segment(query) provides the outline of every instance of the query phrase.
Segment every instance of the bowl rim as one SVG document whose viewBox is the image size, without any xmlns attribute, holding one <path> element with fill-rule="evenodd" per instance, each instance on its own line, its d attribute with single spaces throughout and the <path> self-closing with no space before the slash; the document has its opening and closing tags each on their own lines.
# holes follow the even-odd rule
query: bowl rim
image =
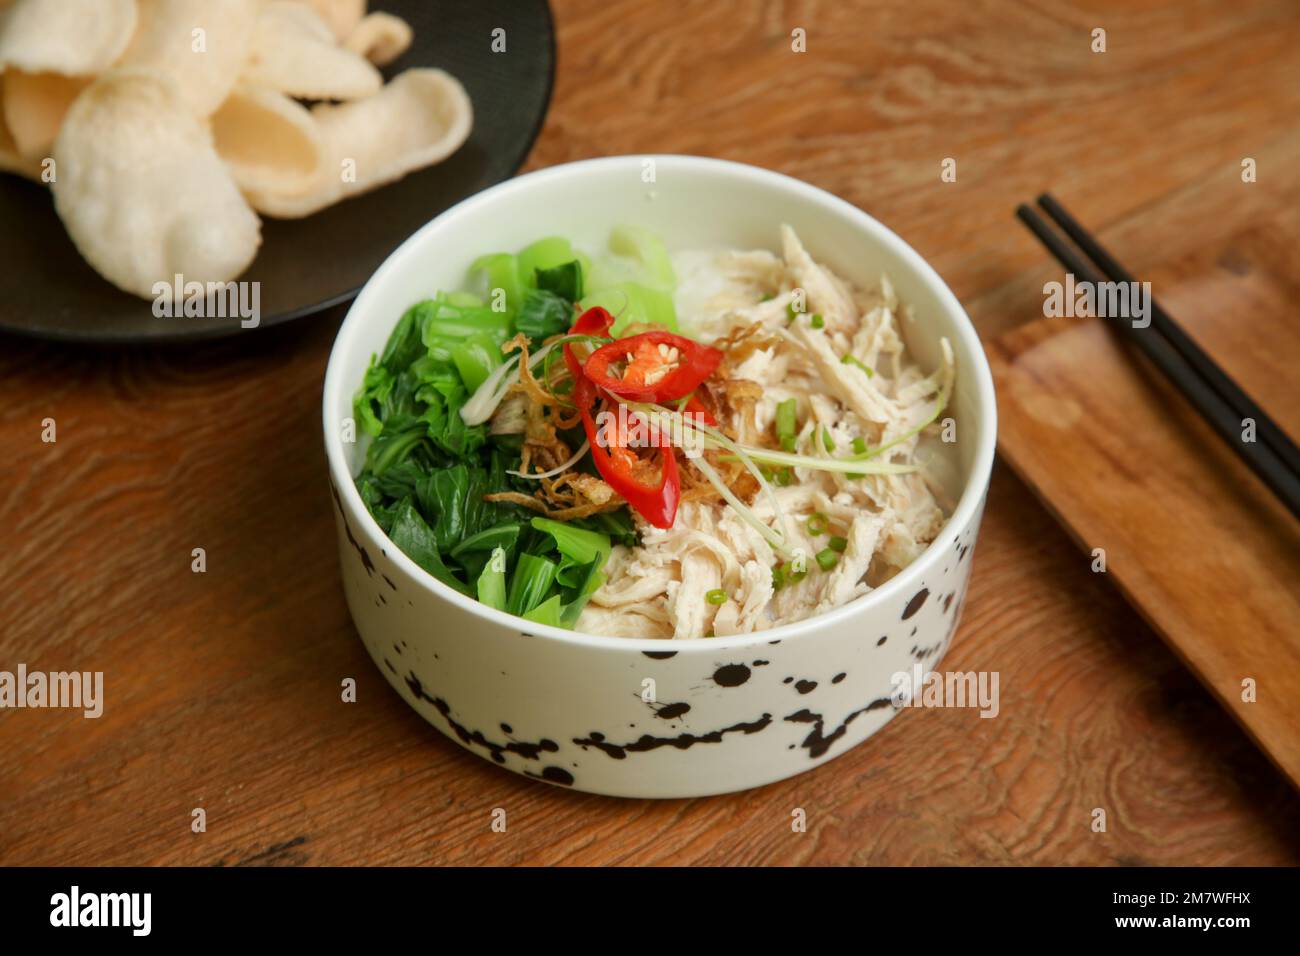
<svg viewBox="0 0 1300 956">
<path fill-rule="evenodd" d="M 329 477 L 349 518 L 358 522 L 368 539 L 380 546 L 385 556 L 429 592 L 467 612 L 522 635 L 557 641 L 589 649 L 713 654 L 806 637 L 891 600 L 897 593 L 912 589 L 946 546 L 953 529 L 966 529 L 974 521 L 987 493 L 995 452 L 997 418 L 995 393 L 988 361 L 974 326 L 959 300 L 929 262 L 891 229 L 853 204 L 821 188 L 779 172 L 730 160 L 684 154 L 630 154 L 573 161 L 526 173 L 469 196 L 437 215 L 400 244 L 365 283 L 340 325 L 329 354 L 322 393 L 322 420 Z M 961 338 L 975 361 L 968 373 L 975 386 L 976 414 L 984 427 L 966 483 L 957 504 L 935 538 L 915 560 L 883 585 L 845 604 L 812 617 L 747 634 L 695 639 L 643 638 L 594 635 L 530 621 L 504 611 L 492 609 L 438 581 L 393 544 L 363 503 L 347 464 L 338 422 L 333 420 L 333 399 L 343 387 L 350 396 L 355 384 L 341 382 L 342 355 L 350 334 L 364 323 L 362 318 L 377 287 L 402 265 L 427 233 L 440 229 L 483 202 L 547 185 L 553 181 L 627 164 L 639 165 L 648 160 L 672 166 L 679 175 L 696 169 L 736 176 L 795 194 L 801 200 L 822 205 L 849 218 L 866 236 L 890 248 L 935 292 L 941 306 L 954 318 L 954 334 Z"/>
</svg>

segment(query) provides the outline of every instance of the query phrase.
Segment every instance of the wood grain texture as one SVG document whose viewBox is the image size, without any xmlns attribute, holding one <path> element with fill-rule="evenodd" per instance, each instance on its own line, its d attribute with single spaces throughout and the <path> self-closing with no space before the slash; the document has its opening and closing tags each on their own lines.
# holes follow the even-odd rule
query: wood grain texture
<svg viewBox="0 0 1300 956">
<path fill-rule="evenodd" d="M 988 349 L 999 398 L 999 448 L 1088 551 L 1104 550 L 1108 574 L 1287 775 L 1300 787 L 1300 593 L 1300 525 L 1167 380 L 1109 327 L 1116 319 L 1044 318 L 997 338 Z M 1300 175 L 1288 167 L 1264 184 L 1227 184 L 1228 191 L 1260 187 L 1273 197 L 1279 211 L 1246 230 L 1151 272 L 1152 293 L 1237 381 L 1246 383 L 1259 405 L 1289 434 L 1300 434 L 1295 368 L 1300 359 L 1300 331 L 1295 312 L 1300 290 Z M 1242 682 L 1255 683 L 1246 700 Z"/>
<path fill-rule="evenodd" d="M 1002 714 L 986 721 L 965 710 L 907 712 L 869 742 L 809 774 L 745 794 L 690 801 L 621 801 L 568 792 L 508 774 L 448 742 L 390 691 L 356 639 L 341 594 L 318 417 L 323 370 L 340 313 L 194 350 L 80 350 L 9 340 L 0 341 L 0 628 L 0 666 L 105 671 L 106 715 L 95 722 L 61 711 L 0 711 L 0 863 L 389 864 L 1027 863 L 1290 864 L 1300 862 L 1300 801 L 1274 769 L 1004 466 L 995 471 L 964 618 L 946 667 L 1000 672 Z M 1200 212 L 1198 189 L 1250 148 L 1263 156 L 1295 156 L 1300 10 L 1285 0 L 1218 3 L 1163 0 L 1085 5 L 1038 2 L 702 3 L 560 0 L 557 97 L 530 167 L 607 153 L 705 152 L 779 169 L 838 193 L 889 224 L 937 266 L 989 338 L 1039 315 L 1046 258 L 1011 218 L 1015 203 L 1051 186 L 1128 259 L 1126 241 L 1141 244 L 1140 272 L 1248 227 L 1257 198 Z M 1110 53 L 1088 54 L 1089 29 L 1099 22 L 1109 30 Z M 939 162 L 958 158 L 958 182 L 940 183 Z M 190 573 L 191 548 L 207 549 L 207 574 Z M 808 53 L 790 53 L 792 28 L 808 30 Z M 359 702 L 341 703 L 340 681 L 357 678 Z M 58 443 L 39 441 L 44 417 L 57 419 Z M 192 808 L 207 810 L 207 833 L 190 832 Z M 1107 809 L 1107 833 L 1089 831 L 1095 807 Z M 492 809 L 507 810 L 507 833 L 490 831 Z M 808 832 L 791 832 L 791 810 L 807 811 Z"/>
</svg>

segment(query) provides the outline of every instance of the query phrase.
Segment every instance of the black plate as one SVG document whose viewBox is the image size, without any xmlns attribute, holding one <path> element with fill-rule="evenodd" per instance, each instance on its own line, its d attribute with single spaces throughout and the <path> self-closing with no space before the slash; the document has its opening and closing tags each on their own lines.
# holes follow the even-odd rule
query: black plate
<svg viewBox="0 0 1300 956">
<path fill-rule="evenodd" d="M 525 159 L 541 127 L 551 95 L 555 60 L 553 24 L 546 0 L 377 0 L 371 8 L 395 13 L 410 22 L 415 34 L 411 50 L 384 71 L 386 78 L 409 67 L 433 66 L 445 69 L 464 83 L 474 107 L 474 128 L 469 140 L 449 160 L 370 193 L 347 201 L 300 221 L 263 219 L 263 244 L 256 259 L 239 281 L 259 282 L 261 327 L 309 315 L 351 298 L 395 247 L 427 221 L 460 200 L 512 176 Z M 157 318 L 151 303 L 115 289 L 83 260 L 66 233 L 46 189 L 15 176 L 0 175 L 0 329 L 43 338 L 78 341 L 125 342 L 212 338 L 241 331 L 238 318 Z M 493 53 L 491 48 L 494 29 L 505 29 L 506 53 Z"/>
</svg>

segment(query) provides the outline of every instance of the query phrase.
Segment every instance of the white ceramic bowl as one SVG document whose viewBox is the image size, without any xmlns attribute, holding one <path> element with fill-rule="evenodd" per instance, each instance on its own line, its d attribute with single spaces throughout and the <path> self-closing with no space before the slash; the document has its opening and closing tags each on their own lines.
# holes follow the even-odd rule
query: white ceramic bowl
<svg viewBox="0 0 1300 956">
<path fill-rule="evenodd" d="M 961 609 L 995 448 L 995 396 L 981 345 L 961 305 L 932 268 L 894 233 L 855 207 L 819 189 L 773 172 L 730 162 L 686 156 L 626 156 L 572 163 L 528 174 L 471 197 L 434 219 L 397 249 L 366 284 L 343 323 L 330 356 L 324 390 L 324 430 L 347 603 L 368 651 L 390 684 L 430 723 L 469 750 L 515 772 L 581 790 L 625 797 L 691 797 L 750 788 L 804 772 L 862 742 L 893 716 L 893 674 L 934 667 L 950 644 Z M 780 223 L 792 224 L 813 255 L 841 275 L 866 284 L 886 271 L 916 320 L 905 332 L 911 353 L 928 369 L 937 365 L 939 336 L 950 338 L 959 370 L 950 414 L 957 420 L 957 442 L 946 447 L 957 507 L 939 536 L 922 556 L 892 580 L 864 597 L 818 617 L 749 636 L 670 641 L 599 637 L 537 625 L 486 607 L 437 582 L 392 545 L 365 508 L 351 480 L 362 464 L 362 446 L 342 440 L 353 397 L 372 353 L 378 353 L 407 307 L 441 289 L 461 288 L 471 261 L 485 251 L 516 250 L 545 235 L 563 235 L 588 252 L 605 248 L 611 226 L 640 223 L 663 237 L 670 249 L 693 247 L 777 248 Z"/>
</svg>

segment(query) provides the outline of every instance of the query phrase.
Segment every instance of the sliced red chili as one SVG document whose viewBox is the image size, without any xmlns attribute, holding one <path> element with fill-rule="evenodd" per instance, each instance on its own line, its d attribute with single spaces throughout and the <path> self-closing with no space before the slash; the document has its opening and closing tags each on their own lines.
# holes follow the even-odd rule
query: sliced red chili
<svg viewBox="0 0 1300 956">
<path fill-rule="evenodd" d="M 577 318 L 569 331 L 570 335 L 586 335 L 602 337 L 607 335 L 615 320 L 603 307 L 593 307 L 584 312 Z M 583 378 L 582 363 L 575 357 L 570 344 L 565 344 L 563 348 L 564 359 L 576 385 Z"/>
<path fill-rule="evenodd" d="M 635 473 L 641 459 L 626 444 L 626 436 L 616 433 L 611 436 L 607 428 L 602 438 L 592 413 L 599 395 L 597 385 L 588 376 L 570 346 L 566 344 L 563 351 L 566 364 L 573 378 L 573 399 L 578 408 L 596 467 L 602 478 L 651 524 L 664 529 L 672 527 L 680 500 L 680 478 L 676 458 L 665 436 L 660 436 L 660 473 L 657 481 L 646 483 Z M 580 315 L 570 330 L 571 334 L 606 336 L 614 322 L 613 317 L 603 308 L 595 307 Z"/>
<path fill-rule="evenodd" d="M 680 399 L 694 390 L 716 369 L 724 356 L 721 351 L 666 331 L 652 331 L 610 342 L 593 352 L 582 366 L 586 376 L 597 386 L 618 397 L 630 400 L 661 403 Z"/>
<path fill-rule="evenodd" d="M 680 478 L 676 458 L 665 436 L 660 436 L 660 474 L 657 482 L 643 482 L 635 472 L 640 460 L 634 451 L 626 445 L 625 436 L 609 427 L 598 430 L 592 412 L 597 396 L 596 386 L 584 376 L 580 375 L 575 379 L 574 400 L 579 409 L 594 463 L 602 478 L 651 524 L 663 529 L 672 528 L 680 499 Z"/>
<path fill-rule="evenodd" d="M 683 413 L 698 415 L 705 424 L 713 427 L 717 427 L 718 423 L 714 416 L 702 402 L 697 395 L 691 394 L 682 409 Z"/>
</svg>

